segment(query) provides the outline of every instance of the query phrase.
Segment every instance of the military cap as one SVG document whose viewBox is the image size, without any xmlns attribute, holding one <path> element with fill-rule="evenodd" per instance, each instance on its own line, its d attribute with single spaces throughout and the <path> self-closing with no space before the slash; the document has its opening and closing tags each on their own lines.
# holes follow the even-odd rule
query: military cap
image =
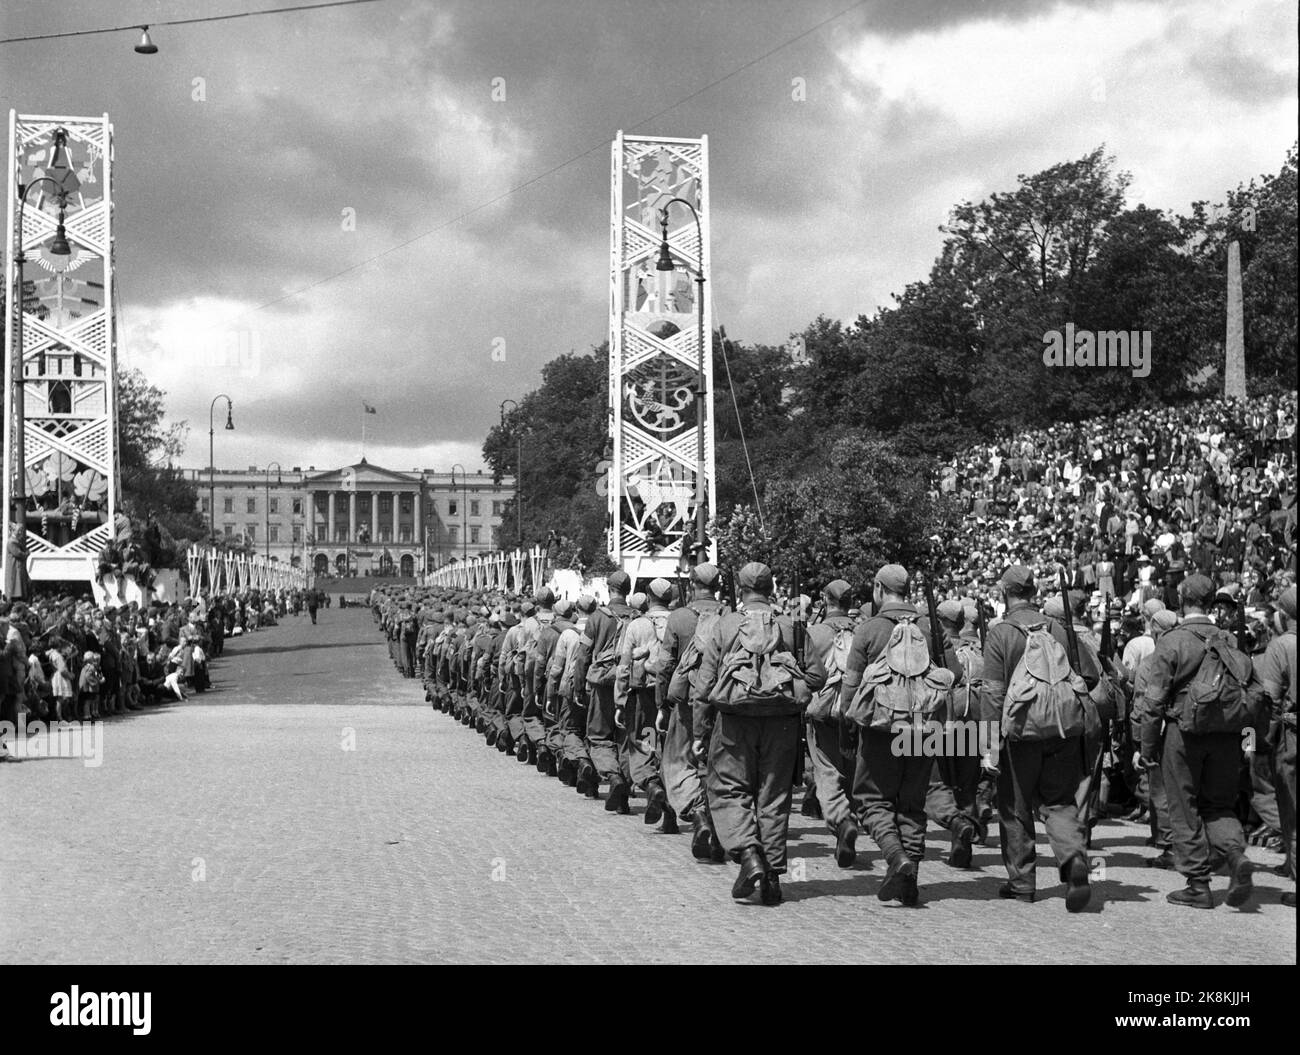
<svg viewBox="0 0 1300 1055">
<path fill-rule="evenodd" d="M 937 613 L 940 620 L 954 627 L 959 628 L 964 625 L 965 619 L 964 609 L 960 602 L 956 600 L 948 599 L 939 604 L 937 608 Z"/>
<path fill-rule="evenodd" d="M 1143 604 L 1142 609 L 1144 613 L 1148 618 L 1152 618 L 1159 612 L 1167 608 L 1163 601 L 1157 598 L 1150 598 Z"/>
<path fill-rule="evenodd" d="M 560 599 L 554 603 L 554 611 L 557 616 L 562 618 L 568 616 L 572 611 L 574 606 L 571 601 L 564 599 Z"/>
<path fill-rule="evenodd" d="M 607 585 L 610 591 L 614 593 L 625 594 L 630 590 L 632 583 L 630 576 L 623 570 L 617 569 L 607 577 Z"/>
<path fill-rule="evenodd" d="M 720 570 L 712 563 L 704 562 L 695 566 L 691 573 L 692 581 L 707 588 L 715 585 L 720 577 Z"/>
<path fill-rule="evenodd" d="M 897 564 L 887 564 L 877 571 L 874 582 L 889 592 L 898 595 L 904 595 L 909 591 L 910 577 L 906 569 Z"/>
<path fill-rule="evenodd" d="M 764 594 L 770 594 L 774 587 L 772 571 L 768 565 L 760 562 L 749 562 L 741 568 L 738 577 L 739 586 L 743 589 L 747 589 Z"/>
<path fill-rule="evenodd" d="M 1278 604 L 1285 615 L 1290 619 L 1294 620 L 1296 617 L 1296 597 L 1297 593 L 1296 586 L 1292 585 L 1284 590 L 1279 597 Z"/>
<path fill-rule="evenodd" d="M 644 611 L 646 604 L 646 594 L 639 592 L 631 593 L 627 598 L 627 605 L 637 611 Z"/>
<path fill-rule="evenodd" d="M 673 591 L 673 585 L 668 580 L 661 578 L 655 578 L 649 585 L 647 589 L 650 598 L 655 601 L 662 602 L 668 599 L 671 595 Z"/>
<path fill-rule="evenodd" d="M 1044 614 L 1051 618 L 1062 620 L 1064 619 L 1064 608 L 1060 595 L 1054 595 L 1046 600 L 1043 607 Z"/>
<path fill-rule="evenodd" d="M 594 596 L 587 594 L 583 594 L 578 599 L 576 603 L 577 609 L 584 613 L 589 613 L 595 610 L 598 602 Z"/>
<path fill-rule="evenodd" d="M 525 600 L 520 604 L 519 609 L 520 613 L 525 617 L 533 615 L 536 611 L 536 606 L 531 600 Z"/>
<path fill-rule="evenodd" d="M 1036 581 L 1032 570 L 1023 565 L 1015 564 L 1008 567 L 1003 573 L 1000 579 L 1000 586 L 1019 592 L 1036 589 Z"/>
<path fill-rule="evenodd" d="M 1168 609 L 1162 609 L 1153 614 L 1151 621 L 1153 626 L 1162 631 L 1167 631 L 1175 627 L 1178 622 L 1178 617 L 1176 613 Z"/>
<path fill-rule="evenodd" d="M 1214 583 L 1208 578 L 1199 574 L 1193 574 L 1183 581 L 1179 589 L 1182 603 L 1198 607 L 1202 607 L 1213 599 L 1215 592 Z"/>
<path fill-rule="evenodd" d="M 519 616 L 512 611 L 507 610 L 500 619 L 501 625 L 507 628 L 513 627 L 518 625 L 520 621 Z"/>
<path fill-rule="evenodd" d="M 846 581 L 842 579 L 835 579 L 826 585 L 822 592 L 831 603 L 841 605 L 848 599 L 852 597 L 853 587 Z"/>
<path fill-rule="evenodd" d="M 546 607 L 554 605 L 556 599 L 552 590 L 548 587 L 543 587 L 534 594 L 534 602 L 540 607 Z"/>
</svg>

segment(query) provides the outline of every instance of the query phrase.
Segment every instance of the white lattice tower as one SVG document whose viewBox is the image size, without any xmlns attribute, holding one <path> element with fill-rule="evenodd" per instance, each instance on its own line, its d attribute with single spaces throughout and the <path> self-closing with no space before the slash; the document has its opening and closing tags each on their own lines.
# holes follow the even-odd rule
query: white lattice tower
<svg viewBox="0 0 1300 1055">
<path fill-rule="evenodd" d="M 711 517 L 715 502 L 711 335 L 713 326 L 711 304 L 704 299 L 704 404 L 697 407 L 699 336 L 696 275 L 710 280 L 708 138 L 686 139 L 624 135 L 620 130 L 612 146 L 610 291 L 609 394 L 612 464 L 607 498 L 610 520 L 607 547 L 611 559 L 638 577 L 676 574 L 684 546 L 689 554 L 694 540 L 698 435 L 704 430 L 704 517 Z M 676 267 L 672 273 L 655 270 L 661 241 L 660 210 L 668 206 L 668 245 Z M 695 205 L 700 223 L 682 204 L 667 205 L 675 197 Z M 716 544 L 710 543 L 709 560 L 716 560 Z"/>
<path fill-rule="evenodd" d="M 28 566 L 33 580 L 93 580 L 97 574 L 97 553 L 112 540 L 120 501 L 117 446 L 112 183 L 113 139 L 107 113 L 97 118 L 23 115 L 10 110 L 7 230 L 10 248 L 20 246 L 26 257 L 24 280 L 36 289 L 33 299 L 16 292 L 17 266 L 13 252 L 6 253 L 5 287 L 21 304 L 20 311 L 7 310 L 4 329 L 6 381 L 13 376 L 19 324 L 22 328 L 22 373 L 25 409 L 24 466 L 16 466 L 16 436 L 11 426 L 4 437 L 3 538 L 14 530 L 12 496 L 19 471 L 26 473 Z M 67 193 L 65 231 L 73 253 L 59 257 L 47 251 L 57 223 L 57 199 L 50 184 L 35 181 L 59 176 Z M 19 232 L 19 185 L 30 186 Z M 14 422 L 11 385 L 6 382 L 6 422 Z M 56 151 L 56 135 L 61 130 L 65 147 Z"/>
</svg>

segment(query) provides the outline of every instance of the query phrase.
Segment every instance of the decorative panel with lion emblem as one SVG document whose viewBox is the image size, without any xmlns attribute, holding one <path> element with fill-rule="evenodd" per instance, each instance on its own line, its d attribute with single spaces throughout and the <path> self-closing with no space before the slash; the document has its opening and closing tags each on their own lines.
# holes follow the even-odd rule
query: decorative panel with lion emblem
<svg viewBox="0 0 1300 1055">
<path fill-rule="evenodd" d="M 16 466 L 17 447 L 12 430 L 5 436 L 4 537 L 8 540 L 16 528 L 12 497 L 18 471 L 26 475 L 26 547 L 33 579 L 90 578 L 101 551 L 114 542 L 118 498 L 117 475 L 115 337 L 113 308 L 112 129 L 107 116 L 91 118 L 20 115 L 9 113 L 8 246 L 21 249 L 26 259 L 20 312 L 8 311 L 5 328 L 6 376 L 12 378 L 20 318 L 22 329 L 22 373 L 25 410 L 24 465 Z M 62 197 L 68 254 L 51 253 Z M 17 268 L 13 252 L 6 253 L 6 290 L 15 290 Z M 18 232 L 20 190 L 29 188 Z"/>
<path fill-rule="evenodd" d="M 676 574 L 684 551 L 691 553 L 696 512 L 697 438 L 702 429 L 705 441 L 704 516 L 712 516 L 715 496 L 712 404 L 712 355 L 704 356 L 703 401 L 698 400 L 698 274 L 710 278 L 707 137 L 696 139 L 626 136 L 620 131 L 612 147 L 610 354 L 610 466 L 608 548 L 611 559 L 636 577 Z M 663 209 L 667 208 L 669 251 L 675 270 L 658 271 Z M 712 339 L 712 310 L 706 294 L 703 326 L 706 342 Z M 684 199 L 698 210 L 699 230 L 690 209 L 671 199 Z M 717 559 L 711 543 L 709 560 Z"/>
</svg>

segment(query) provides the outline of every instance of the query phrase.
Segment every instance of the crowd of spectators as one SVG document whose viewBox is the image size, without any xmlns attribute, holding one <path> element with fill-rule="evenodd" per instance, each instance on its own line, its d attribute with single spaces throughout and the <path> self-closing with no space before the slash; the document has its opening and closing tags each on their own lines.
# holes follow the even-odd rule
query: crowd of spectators
<svg viewBox="0 0 1300 1055">
<path fill-rule="evenodd" d="M 225 639 L 275 623 L 283 614 L 302 610 L 300 592 L 247 590 L 230 596 L 188 598 L 178 602 L 152 601 L 143 606 L 134 602 L 118 607 L 99 607 L 90 596 L 38 594 L 29 600 L 0 601 L 0 638 L 4 643 L 0 662 L 0 727 L 12 733 L 20 722 L 94 721 L 113 717 L 166 701 L 181 701 L 210 687 L 209 662 L 223 654 Z"/>
<path fill-rule="evenodd" d="M 985 599 L 996 609 L 995 584 L 1004 567 L 1019 562 L 1036 570 L 1043 594 L 1055 590 L 1063 567 L 1071 587 L 1090 595 L 1095 607 L 1111 597 L 1133 612 L 1153 597 L 1176 610 L 1178 583 L 1195 571 L 1210 577 L 1226 594 L 1261 612 L 1296 576 L 1296 395 L 1294 391 L 1239 400 L 1209 399 L 1186 405 L 1153 407 L 1020 433 L 1001 441 L 972 448 L 939 467 L 936 489 L 960 504 L 965 515 L 960 532 L 946 547 L 953 595 Z"/>
</svg>

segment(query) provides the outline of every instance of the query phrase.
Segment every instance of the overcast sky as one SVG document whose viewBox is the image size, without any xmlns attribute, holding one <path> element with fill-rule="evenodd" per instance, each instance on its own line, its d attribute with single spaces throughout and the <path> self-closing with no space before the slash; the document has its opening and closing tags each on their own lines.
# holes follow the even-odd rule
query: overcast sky
<svg viewBox="0 0 1300 1055">
<path fill-rule="evenodd" d="M 354 7 L 153 30 L 158 55 L 135 55 L 136 32 L 0 46 L 0 107 L 26 113 L 112 116 L 116 135 L 115 193 L 121 364 L 141 367 L 167 394 L 168 414 L 191 425 L 185 465 L 207 465 L 207 409 L 218 392 L 234 397 L 236 430 L 217 436 L 217 464 L 337 467 L 359 456 L 363 399 L 374 405 L 367 457 L 390 468 L 481 466 L 481 442 L 502 401 L 534 388 L 546 359 L 601 342 L 607 333 L 608 145 L 616 132 L 711 137 L 715 317 L 734 339 L 780 343 L 821 313 L 851 321 L 929 271 L 951 205 L 1012 186 L 1016 178 L 1105 144 L 1134 176 L 1131 200 L 1174 211 L 1280 166 L 1297 130 L 1297 30 L 1294 0 L 1113 2 L 870 0 L 835 18 L 851 0 L 567 0 L 383 1 Z M 0 0 L 0 38 L 281 6 L 289 0 Z M 492 100 L 494 78 L 504 78 L 505 100 Z"/>
</svg>

